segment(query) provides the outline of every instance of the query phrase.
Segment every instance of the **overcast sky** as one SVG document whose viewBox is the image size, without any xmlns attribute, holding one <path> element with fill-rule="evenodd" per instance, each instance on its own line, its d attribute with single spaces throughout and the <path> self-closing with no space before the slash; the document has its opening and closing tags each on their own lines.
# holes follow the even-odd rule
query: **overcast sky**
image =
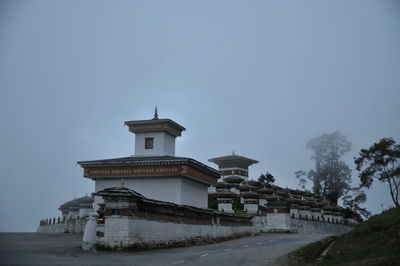
<svg viewBox="0 0 400 266">
<path fill-rule="evenodd" d="M 159 118 L 171 118 L 188 129 L 177 140 L 176 155 L 190 157 L 214 167 L 207 159 L 232 153 L 233 148 L 237 154 L 259 160 L 259 164 L 250 167 L 250 176 L 255 179 L 267 170 L 277 178 L 277 185 L 294 188 L 298 185 L 293 175 L 296 170 L 312 168 L 311 151 L 306 149 L 306 142 L 311 138 L 338 130 L 353 143 L 352 151 L 346 155 L 346 163 L 354 169 L 352 157 L 383 137 L 391 137 L 400 142 L 400 1 L 185 1 L 8 1 L 0 0 L 0 170 L 0 231 L 35 231 L 41 219 L 60 215 L 57 207 L 66 201 L 94 192 L 94 182 L 82 177 L 83 171 L 75 161 L 130 156 L 134 151 L 134 137 L 122 123 L 128 120 L 152 119 L 155 104 L 159 109 Z M 376 214 L 391 204 L 387 186 L 374 184 L 368 195 L 367 207 Z M 353 186 L 358 185 L 357 172 L 353 170 Z"/>
</svg>

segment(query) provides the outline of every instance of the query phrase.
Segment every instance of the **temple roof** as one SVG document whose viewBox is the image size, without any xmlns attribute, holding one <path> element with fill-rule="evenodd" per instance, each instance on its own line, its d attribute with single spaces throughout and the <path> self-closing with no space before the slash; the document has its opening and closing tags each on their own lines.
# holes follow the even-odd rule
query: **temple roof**
<svg viewBox="0 0 400 266">
<path fill-rule="evenodd" d="M 227 198 L 234 197 L 238 196 L 239 195 L 231 191 L 227 190 L 222 190 L 224 191 L 218 191 L 213 194 L 213 196 L 220 197 L 220 198 L 227 197 Z"/>
<path fill-rule="evenodd" d="M 230 188 L 234 186 L 232 183 L 224 182 L 219 182 L 214 186 L 217 188 Z"/>
<path fill-rule="evenodd" d="M 223 156 L 209 159 L 208 161 L 216 164 L 221 168 L 239 167 L 247 169 L 250 165 L 258 163 L 258 161 L 248 158 L 234 154 L 231 155 Z"/>
<path fill-rule="evenodd" d="M 284 201 L 278 198 L 277 199 L 268 201 L 266 205 L 268 206 L 266 207 L 286 207 L 287 205 L 288 204 Z"/>
<path fill-rule="evenodd" d="M 260 198 L 261 196 L 262 195 L 258 193 L 250 190 L 251 191 L 243 191 L 239 194 L 244 198 Z"/>
<path fill-rule="evenodd" d="M 200 170 L 204 171 L 213 176 L 219 178 L 220 176 L 220 172 L 196 160 L 190 158 L 170 156 L 131 156 L 129 157 L 124 157 L 118 158 L 97 160 L 85 161 L 79 161 L 77 162 L 81 167 L 86 168 L 93 168 L 100 167 L 104 168 L 115 167 L 126 167 L 149 166 L 165 166 L 184 165 L 188 165 Z"/>
<path fill-rule="evenodd" d="M 255 191 L 261 194 L 271 194 L 269 195 L 273 194 L 274 191 L 266 187 L 263 187 L 258 189 Z"/>
<path fill-rule="evenodd" d="M 125 121 L 127 122 L 123 123 L 129 127 L 129 131 L 136 134 L 136 133 L 159 132 L 165 131 L 176 137 L 177 136 L 181 136 L 181 132 L 186 130 L 185 129 L 185 128 L 174 121 L 170 119 L 159 119 L 156 116 L 152 119 L 147 120 L 143 120 Z"/>
<path fill-rule="evenodd" d="M 244 181 L 244 178 L 237 176 L 233 175 L 235 176 L 229 176 L 224 178 L 223 180 L 229 183 L 240 183 Z"/>
<path fill-rule="evenodd" d="M 107 188 L 98 192 L 92 194 L 108 198 L 131 198 L 138 201 L 156 206 L 161 206 L 169 208 L 170 209 L 163 209 L 166 214 L 171 209 L 182 210 L 184 214 L 186 209 L 193 212 L 203 213 L 216 214 L 221 212 L 211 209 L 205 209 L 192 206 L 185 205 L 181 205 L 173 203 L 161 201 L 144 197 L 143 195 L 131 189 L 124 187 L 110 187 L 112 188 Z M 228 216 L 234 216 L 239 218 L 244 216 L 235 215 L 231 214 L 222 214 Z"/>
<path fill-rule="evenodd" d="M 80 204 L 92 204 L 94 200 L 93 201 L 93 197 L 87 195 L 82 197 L 63 203 L 65 204 L 60 205 L 59 208 L 60 211 L 67 210 L 71 207 L 80 207 Z"/>
</svg>

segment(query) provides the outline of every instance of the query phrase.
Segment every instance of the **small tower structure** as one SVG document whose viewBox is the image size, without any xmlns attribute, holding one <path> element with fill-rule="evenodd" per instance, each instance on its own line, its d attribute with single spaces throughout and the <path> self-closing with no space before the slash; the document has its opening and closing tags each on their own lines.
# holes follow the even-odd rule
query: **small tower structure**
<svg viewBox="0 0 400 266">
<path fill-rule="evenodd" d="M 233 198 L 238 196 L 238 195 L 230 191 L 225 189 L 225 190 L 215 193 L 215 195 L 217 198 L 218 206 L 218 210 L 222 212 L 230 213 L 234 213 L 233 206 Z"/>
<path fill-rule="evenodd" d="M 228 177 L 238 179 L 242 179 L 242 181 L 248 181 L 249 173 L 249 166 L 250 166 L 259 162 L 252 159 L 237 155 L 236 155 L 233 150 L 232 155 L 228 155 L 214 158 L 207 160 L 218 165 L 218 169 L 221 173 L 221 180 L 218 181 L 223 180 Z"/>
<path fill-rule="evenodd" d="M 126 121 L 124 124 L 128 126 L 130 132 L 135 133 L 135 151 L 134 156 L 175 156 L 175 138 L 181 136 L 182 131 L 185 131 L 185 128 L 174 121 L 170 119 L 159 119 L 158 114 L 157 107 L 155 107 L 155 111 L 153 119 L 145 120 Z"/>
</svg>

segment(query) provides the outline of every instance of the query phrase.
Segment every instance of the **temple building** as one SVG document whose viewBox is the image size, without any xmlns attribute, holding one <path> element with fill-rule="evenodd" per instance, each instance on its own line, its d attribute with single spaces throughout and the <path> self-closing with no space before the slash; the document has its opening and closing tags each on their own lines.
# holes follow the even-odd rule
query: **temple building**
<svg viewBox="0 0 400 266">
<path fill-rule="evenodd" d="M 219 171 L 194 159 L 175 156 L 175 140 L 186 129 L 171 119 L 159 119 L 156 108 L 154 118 L 146 120 L 137 120 L 124 122 L 135 136 L 134 156 L 77 162 L 84 169 L 83 176 L 93 180 L 95 185 L 94 194 L 63 203 L 59 209 L 62 213 L 62 217 L 54 217 L 40 221 L 38 232 L 53 232 L 84 233 L 83 246 L 87 251 L 96 243 L 105 248 L 117 249 L 141 247 L 170 246 L 172 242 L 181 245 L 195 243 L 200 239 L 205 240 L 225 238 L 262 232 L 324 233 L 333 234 L 348 232 L 361 220 L 358 214 L 347 210 L 311 192 L 281 187 L 263 182 L 259 182 L 249 177 L 249 167 L 259 161 L 234 154 L 208 159 L 218 165 Z"/>
<path fill-rule="evenodd" d="M 207 160 L 218 165 L 218 168 L 221 173 L 221 179 L 224 180 L 227 178 L 232 177 L 238 178 L 244 181 L 248 181 L 249 177 L 249 172 L 248 168 L 253 164 L 255 164 L 259 162 L 252 159 L 237 155 L 236 155 L 233 150 L 232 155 L 228 155 L 214 158 Z"/>
<path fill-rule="evenodd" d="M 216 185 L 209 188 L 209 192 L 212 193 L 225 188 L 230 190 L 236 193 L 240 193 L 238 189 L 237 189 L 240 183 L 249 181 L 249 166 L 258 163 L 258 161 L 252 159 L 237 155 L 236 155 L 233 150 L 232 155 L 228 155 L 214 158 L 207 160 L 218 165 L 218 168 L 221 174 L 221 177 Z"/>
<path fill-rule="evenodd" d="M 216 170 L 203 164 L 196 160 L 189 158 L 175 156 L 175 140 L 186 129 L 171 119 L 159 119 L 156 107 L 153 119 L 129 121 L 125 122 L 131 132 L 135 134 L 135 142 L 134 155 L 127 157 L 86 161 L 79 161 L 78 163 L 84 170 L 84 177 L 92 179 L 95 183 L 95 192 L 112 187 L 117 187 L 122 179 L 124 179 L 125 187 L 134 190 L 148 198 L 177 204 L 193 206 L 203 208 L 207 208 L 208 195 L 208 186 L 215 185 L 220 177 L 220 173 Z M 103 199 L 99 196 L 95 196 L 95 206 L 104 204 Z"/>
</svg>

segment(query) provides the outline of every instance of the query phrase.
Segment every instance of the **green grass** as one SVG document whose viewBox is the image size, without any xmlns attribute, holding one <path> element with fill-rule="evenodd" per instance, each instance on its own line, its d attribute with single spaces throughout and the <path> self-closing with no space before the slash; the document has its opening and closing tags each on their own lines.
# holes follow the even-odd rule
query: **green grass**
<svg viewBox="0 0 400 266">
<path fill-rule="evenodd" d="M 293 252 L 290 253 L 286 256 L 280 258 L 274 265 L 297 265 L 301 266 L 306 265 L 315 265 L 318 259 L 321 255 L 324 250 L 334 241 L 339 237 L 335 236 L 331 236 L 319 241 L 310 244 Z"/>
<path fill-rule="evenodd" d="M 384 212 L 371 218 L 367 221 L 360 224 L 351 232 L 340 236 L 330 237 L 320 241 L 310 244 L 287 255 L 285 265 L 363 265 L 400 265 L 400 206 Z M 318 260 L 321 254 L 331 243 L 333 243 L 322 260 Z"/>
<path fill-rule="evenodd" d="M 367 221 L 362 223 L 351 232 L 339 237 L 323 259 L 319 265 L 336 265 L 340 264 L 351 265 L 400 265 L 400 207 L 391 209 L 373 217 Z"/>
</svg>

